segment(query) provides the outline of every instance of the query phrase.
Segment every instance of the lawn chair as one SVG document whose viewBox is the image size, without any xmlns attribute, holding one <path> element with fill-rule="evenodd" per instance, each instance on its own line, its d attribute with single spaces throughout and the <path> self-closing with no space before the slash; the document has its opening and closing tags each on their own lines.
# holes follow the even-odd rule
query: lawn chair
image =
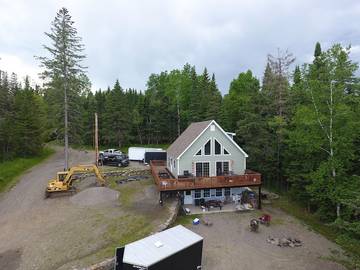
<svg viewBox="0 0 360 270">
<path fill-rule="evenodd" d="M 265 225 L 268 226 L 270 225 L 271 217 L 270 215 L 266 214 L 265 214 L 259 218 L 260 223 Z"/>
</svg>

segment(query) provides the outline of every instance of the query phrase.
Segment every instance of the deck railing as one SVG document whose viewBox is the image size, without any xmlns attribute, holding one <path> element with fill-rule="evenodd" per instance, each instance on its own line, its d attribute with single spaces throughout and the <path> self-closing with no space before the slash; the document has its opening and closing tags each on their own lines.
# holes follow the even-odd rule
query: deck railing
<svg viewBox="0 0 360 270">
<path fill-rule="evenodd" d="M 212 188 L 234 187 L 249 186 L 257 186 L 261 184 L 261 174 L 250 170 L 246 170 L 245 174 L 241 175 L 216 176 L 214 177 L 193 177 L 181 178 L 177 179 L 172 177 L 169 171 L 167 170 L 165 161 L 154 160 L 150 162 L 151 170 L 152 174 L 154 178 L 158 188 L 160 191 L 183 190 L 193 189 Z M 169 177 L 160 177 L 159 174 L 163 176 L 167 174 Z"/>
</svg>

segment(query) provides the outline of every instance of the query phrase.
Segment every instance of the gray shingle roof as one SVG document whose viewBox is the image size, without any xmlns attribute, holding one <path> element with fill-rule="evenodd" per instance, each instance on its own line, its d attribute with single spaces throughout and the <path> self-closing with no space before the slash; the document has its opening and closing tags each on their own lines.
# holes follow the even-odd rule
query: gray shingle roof
<svg viewBox="0 0 360 270">
<path fill-rule="evenodd" d="M 176 159 L 179 155 L 183 153 L 188 146 L 198 137 L 201 133 L 213 120 L 206 120 L 208 121 L 199 122 L 195 122 L 191 124 L 188 127 L 170 146 L 167 150 L 167 154 L 168 156 Z"/>
</svg>

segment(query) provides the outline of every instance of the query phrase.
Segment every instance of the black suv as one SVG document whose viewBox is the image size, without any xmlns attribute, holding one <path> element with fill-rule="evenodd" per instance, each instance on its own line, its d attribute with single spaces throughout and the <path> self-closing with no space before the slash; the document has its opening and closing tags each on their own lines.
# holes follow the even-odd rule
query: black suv
<svg viewBox="0 0 360 270">
<path fill-rule="evenodd" d="M 121 167 L 125 167 L 129 165 L 129 160 L 127 155 L 123 154 L 112 154 L 104 156 L 105 155 L 100 154 L 99 157 L 99 164 L 104 165 L 109 165 Z"/>
</svg>

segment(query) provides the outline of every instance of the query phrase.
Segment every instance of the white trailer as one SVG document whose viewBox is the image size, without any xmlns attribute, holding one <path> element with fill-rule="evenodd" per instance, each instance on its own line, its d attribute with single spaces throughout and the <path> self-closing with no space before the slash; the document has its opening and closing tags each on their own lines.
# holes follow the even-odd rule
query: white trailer
<svg viewBox="0 0 360 270">
<path fill-rule="evenodd" d="M 129 147 L 128 152 L 128 154 L 129 160 L 138 161 L 144 161 L 146 152 L 163 152 L 164 150 L 160 148 L 153 148 L 135 147 Z"/>
</svg>

